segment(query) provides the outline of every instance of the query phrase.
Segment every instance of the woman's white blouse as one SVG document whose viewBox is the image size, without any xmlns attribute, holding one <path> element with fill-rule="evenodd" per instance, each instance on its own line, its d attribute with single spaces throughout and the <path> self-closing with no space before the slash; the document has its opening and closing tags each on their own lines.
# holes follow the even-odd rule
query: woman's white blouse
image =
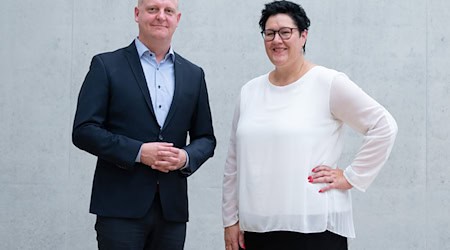
<svg viewBox="0 0 450 250">
<path fill-rule="evenodd" d="M 271 84 L 266 74 L 251 80 L 242 87 L 239 100 L 234 115 L 227 159 L 224 172 L 223 189 L 223 223 L 225 227 L 232 225 L 239 221 L 241 230 L 257 232 L 280 231 L 292 231 L 305 233 L 320 232 L 327 230 L 346 237 L 355 237 L 350 191 L 333 190 L 323 193 L 318 192 L 326 184 L 314 184 L 307 182 L 313 168 L 319 165 L 327 165 L 335 169 L 342 152 L 343 123 L 364 135 L 363 144 L 353 161 L 344 171 L 345 178 L 356 188 L 363 191 L 371 184 L 390 154 L 397 132 L 397 124 L 387 110 L 364 92 L 344 74 L 321 66 L 315 66 L 296 82 L 282 87 Z"/>
</svg>

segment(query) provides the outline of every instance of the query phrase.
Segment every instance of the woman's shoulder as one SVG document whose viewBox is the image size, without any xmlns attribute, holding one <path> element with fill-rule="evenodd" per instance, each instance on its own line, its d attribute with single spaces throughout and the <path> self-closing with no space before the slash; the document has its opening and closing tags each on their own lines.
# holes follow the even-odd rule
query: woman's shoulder
<svg viewBox="0 0 450 250">
<path fill-rule="evenodd" d="M 328 76 L 333 77 L 341 73 L 342 72 L 336 71 L 338 70 L 333 69 L 320 65 L 315 65 L 310 69 L 311 73 L 312 73 L 317 76 L 322 76 L 326 77 Z"/>
<path fill-rule="evenodd" d="M 345 75 L 345 74 L 334 69 L 328 68 L 324 66 L 318 65 L 316 65 L 310 69 L 309 75 L 310 75 L 309 79 L 313 82 L 317 84 L 317 83 L 321 83 L 325 84 L 330 85 L 336 77 L 341 75 Z"/>
<path fill-rule="evenodd" d="M 268 73 L 261 75 L 254 78 L 250 80 L 242 86 L 241 90 L 243 91 L 246 90 L 254 90 L 258 88 L 260 88 L 266 84 L 268 80 Z"/>
</svg>

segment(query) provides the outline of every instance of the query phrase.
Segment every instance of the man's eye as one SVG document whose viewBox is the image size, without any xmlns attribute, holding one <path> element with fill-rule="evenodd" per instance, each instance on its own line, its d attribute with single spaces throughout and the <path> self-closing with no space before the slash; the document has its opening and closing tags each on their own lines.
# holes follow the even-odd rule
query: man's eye
<svg viewBox="0 0 450 250">
<path fill-rule="evenodd" d="M 166 9 L 165 12 L 166 14 L 173 15 L 175 12 L 175 10 L 171 9 Z"/>
<path fill-rule="evenodd" d="M 158 11 L 158 9 L 153 7 L 149 7 L 151 8 L 148 8 L 148 12 L 154 14 L 152 13 L 157 13 Z"/>
</svg>

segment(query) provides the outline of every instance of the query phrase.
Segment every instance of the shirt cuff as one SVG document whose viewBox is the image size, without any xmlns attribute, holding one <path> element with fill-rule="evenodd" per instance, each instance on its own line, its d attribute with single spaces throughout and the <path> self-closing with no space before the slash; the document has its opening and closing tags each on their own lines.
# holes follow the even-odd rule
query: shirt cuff
<svg viewBox="0 0 450 250">
<path fill-rule="evenodd" d="M 189 165 L 189 156 L 187 152 L 185 151 L 187 150 L 182 149 L 183 153 L 184 152 L 186 156 L 186 161 L 184 166 L 179 169 L 180 170 L 186 169 Z"/>
<path fill-rule="evenodd" d="M 140 163 L 141 161 L 140 160 L 141 156 L 142 144 L 141 146 L 136 157 L 135 161 L 136 163 Z"/>
</svg>

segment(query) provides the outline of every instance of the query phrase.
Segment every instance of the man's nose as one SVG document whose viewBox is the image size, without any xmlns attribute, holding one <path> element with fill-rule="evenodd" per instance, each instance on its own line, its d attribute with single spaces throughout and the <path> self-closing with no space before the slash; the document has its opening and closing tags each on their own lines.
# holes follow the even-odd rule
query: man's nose
<svg viewBox="0 0 450 250">
<path fill-rule="evenodd" d="M 166 16 L 165 17 L 165 13 L 164 10 L 160 10 L 157 14 L 157 19 L 160 20 L 164 20 Z"/>
</svg>

